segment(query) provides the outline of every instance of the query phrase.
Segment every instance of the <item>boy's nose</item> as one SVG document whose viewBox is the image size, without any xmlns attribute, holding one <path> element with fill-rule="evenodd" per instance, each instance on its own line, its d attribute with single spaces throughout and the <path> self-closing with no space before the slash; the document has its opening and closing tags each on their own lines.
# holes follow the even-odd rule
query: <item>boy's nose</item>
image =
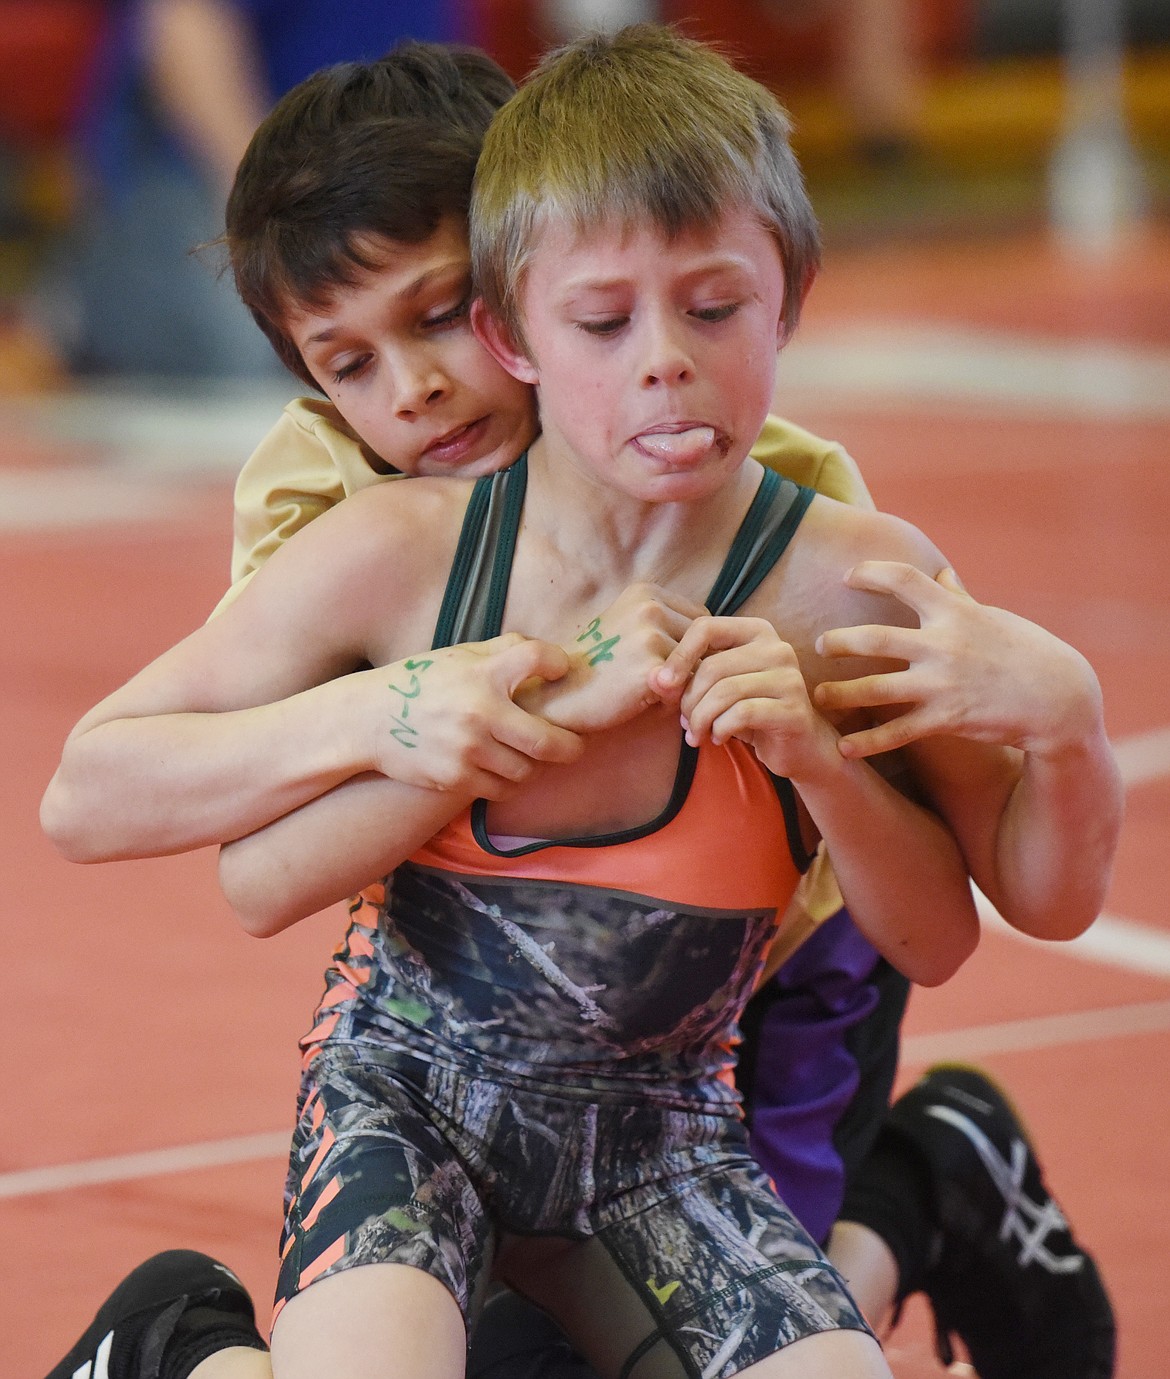
<svg viewBox="0 0 1170 1379">
<path fill-rule="evenodd" d="M 449 391 L 449 381 L 441 370 L 430 366 L 399 372 L 395 410 L 398 416 L 405 419 L 425 412 L 442 400 Z"/>
<path fill-rule="evenodd" d="M 678 332 L 664 322 L 648 327 L 642 372 L 644 387 L 663 383 L 674 384 L 691 380 L 694 373 L 694 364 L 690 353 Z"/>
</svg>

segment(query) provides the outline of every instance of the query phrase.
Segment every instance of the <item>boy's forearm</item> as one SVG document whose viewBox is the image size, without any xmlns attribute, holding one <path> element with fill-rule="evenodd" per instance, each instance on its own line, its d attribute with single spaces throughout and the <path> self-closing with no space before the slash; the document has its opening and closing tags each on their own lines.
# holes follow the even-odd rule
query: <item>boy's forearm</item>
<svg viewBox="0 0 1170 1379">
<path fill-rule="evenodd" d="M 843 769 L 836 778 L 816 785 L 799 783 L 800 795 L 824 838 L 844 900 L 860 929 L 892 964 L 920 985 L 936 985 L 949 978 L 970 955 L 978 942 L 978 922 L 965 863 L 953 834 L 937 816 L 903 796 L 865 762 L 842 762 Z"/>
<path fill-rule="evenodd" d="M 114 719 L 77 731 L 66 745 L 60 765 L 45 794 L 41 812 L 43 828 L 70 861 L 92 862 L 165 855 L 233 840 L 268 823 L 372 766 L 358 733 L 349 733 L 345 705 L 352 692 L 351 677 L 345 677 L 272 704 L 220 713 L 189 713 Z"/>
<path fill-rule="evenodd" d="M 1122 822 L 1123 788 L 1105 730 L 1100 687 L 1086 660 L 1046 633 L 1031 661 L 1036 686 L 1023 686 L 1016 700 L 1026 708 L 1005 737 L 1019 746 L 940 743 L 941 752 L 954 754 L 940 777 L 926 779 L 962 846 L 972 877 L 1009 925 L 1040 939 L 1073 939 L 1091 924 L 1104 903 Z"/>
<path fill-rule="evenodd" d="M 224 846 L 220 851 L 219 880 L 225 895 L 245 930 L 256 937 L 268 937 L 380 880 L 472 802 L 469 795 L 412 787 L 377 774 L 357 777 L 253 833 Z"/>
</svg>

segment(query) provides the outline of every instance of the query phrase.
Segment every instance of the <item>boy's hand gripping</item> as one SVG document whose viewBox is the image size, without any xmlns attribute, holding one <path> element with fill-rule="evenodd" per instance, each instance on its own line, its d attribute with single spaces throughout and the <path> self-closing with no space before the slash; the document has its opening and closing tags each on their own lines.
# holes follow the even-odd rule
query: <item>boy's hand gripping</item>
<svg viewBox="0 0 1170 1379">
<path fill-rule="evenodd" d="M 658 586 L 642 582 L 629 586 L 604 612 L 590 620 L 565 646 L 570 665 L 569 673 L 557 684 L 539 688 L 535 696 L 526 694 L 521 702 L 575 732 L 594 733 L 623 724 L 661 700 L 651 685 L 651 676 L 664 664 L 695 619 L 707 615 L 704 607 Z"/>
<path fill-rule="evenodd" d="M 755 617 L 704 617 L 693 624 L 660 671 L 652 677 L 652 684 L 664 702 L 678 702 L 688 742 L 723 744 L 734 736 L 751 746 L 766 768 L 795 782 L 815 778 L 839 765 L 836 732 L 812 705 L 796 654 L 767 621 Z"/>
<path fill-rule="evenodd" d="M 817 642 L 818 653 L 827 658 L 858 656 L 903 661 L 905 667 L 849 680 L 823 682 L 814 693 L 817 706 L 828 712 L 907 705 L 905 711 L 878 725 L 840 737 L 839 750 L 848 757 L 864 757 L 898 748 L 925 737 L 946 735 L 1053 756 L 1081 742 L 1101 729 L 1101 696 L 1096 676 L 1082 655 L 1044 629 L 1008 611 L 979 603 L 966 593 L 952 569 L 943 570 L 934 581 L 915 567 L 897 562 L 869 561 L 858 564 L 846 578 L 850 587 L 891 594 L 918 614 L 920 627 L 856 626 L 826 631 Z"/>
<path fill-rule="evenodd" d="M 539 763 L 571 763 L 582 751 L 577 735 L 528 712 L 513 701 L 519 689 L 533 681 L 556 681 L 569 670 L 569 657 L 555 644 L 507 633 L 489 640 L 430 651 L 366 673 L 381 690 L 375 722 L 375 770 L 404 783 L 494 800 L 502 798 L 530 775 Z"/>
</svg>

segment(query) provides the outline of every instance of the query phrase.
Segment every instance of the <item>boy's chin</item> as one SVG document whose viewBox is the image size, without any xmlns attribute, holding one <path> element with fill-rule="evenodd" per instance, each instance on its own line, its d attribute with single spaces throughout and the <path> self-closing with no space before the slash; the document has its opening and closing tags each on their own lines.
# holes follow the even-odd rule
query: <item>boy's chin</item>
<svg viewBox="0 0 1170 1379">
<path fill-rule="evenodd" d="M 493 428 L 491 418 L 485 418 L 469 427 L 466 434 L 455 434 L 452 443 L 433 447 L 418 457 L 411 472 L 416 477 L 440 477 L 473 479 L 492 474 L 514 462 L 525 449 L 518 434 L 501 441 L 499 425 Z"/>
</svg>

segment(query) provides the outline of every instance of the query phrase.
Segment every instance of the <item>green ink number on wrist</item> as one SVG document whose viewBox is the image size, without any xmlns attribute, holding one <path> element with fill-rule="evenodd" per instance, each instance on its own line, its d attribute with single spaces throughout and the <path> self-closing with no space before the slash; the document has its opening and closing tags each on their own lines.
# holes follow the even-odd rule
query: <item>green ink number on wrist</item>
<svg viewBox="0 0 1170 1379">
<path fill-rule="evenodd" d="M 419 745 L 416 740 L 419 735 L 417 730 L 409 726 L 400 718 L 395 718 L 396 727 L 391 730 L 390 736 L 406 748 L 413 749 Z"/>
<path fill-rule="evenodd" d="M 393 720 L 397 726 L 391 730 L 390 736 L 406 748 L 414 748 L 418 746 L 418 731 L 407 724 L 406 720 L 409 716 L 410 702 L 418 697 L 421 692 L 420 675 L 433 664 L 433 659 L 409 659 L 403 662 L 404 668 L 411 673 L 407 688 L 390 681 L 388 688 L 401 697 L 402 702 L 399 714 L 393 716 Z"/>
</svg>

